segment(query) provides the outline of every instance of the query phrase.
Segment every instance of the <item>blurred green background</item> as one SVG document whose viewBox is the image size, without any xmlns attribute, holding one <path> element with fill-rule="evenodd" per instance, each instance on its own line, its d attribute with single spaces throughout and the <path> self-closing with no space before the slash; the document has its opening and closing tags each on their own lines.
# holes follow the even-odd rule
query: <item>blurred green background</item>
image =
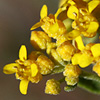
<svg viewBox="0 0 100 100">
<path fill-rule="evenodd" d="M 29 41 L 30 35 L 30 29 L 32 25 L 39 21 L 39 13 L 41 8 L 43 4 L 47 4 L 49 11 L 49 13 L 55 13 L 58 7 L 58 4 L 59 0 L 0 0 L 0 67 L 1 65 L 0 72 L 0 100 L 62 100 L 60 99 L 67 100 L 100 100 L 100 96 L 89 93 L 81 89 L 77 88 L 75 91 L 68 93 L 63 90 L 63 88 L 65 84 L 62 84 L 62 90 L 60 94 L 56 96 L 48 95 L 44 93 L 45 84 L 46 80 L 53 77 L 58 78 L 62 76 L 60 75 L 59 75 L 48 77 L 44 77 L 44 80 L 40 81 L 40 83 L 38 84 L 34 84 L 30 83 L 29 86 L 28 90 L 28 94 L 25 96 L 20 93 L 18 88 L 19 82 L 20 81 L 15 79 L 15 75 L 7 75 L 3 74 L 3 66 L 9 63 L 11 63 L 18 59 L 18 51 L 21 45 L 24 44 L 26 45 L 28 49 L 28 53 L 30 53 L 33 49 L 33 48 L 30 44 L 30 39 Z"/>
</svg>

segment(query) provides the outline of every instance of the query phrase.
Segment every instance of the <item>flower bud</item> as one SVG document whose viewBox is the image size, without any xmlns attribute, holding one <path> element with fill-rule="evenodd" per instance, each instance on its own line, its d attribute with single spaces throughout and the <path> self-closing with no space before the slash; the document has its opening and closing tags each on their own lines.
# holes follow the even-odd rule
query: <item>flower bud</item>
<svg viewBox="0 0 100 100">
<path fill-rule="evenodd" d="M 62 59 L 66 61 L 70 61 L 71 58 L 75 52 L 75 48 L 74 47 L 70 42 L 66 41 L 67 42 L 62 43 L 57 49 L 58 54 L 60 55 Z"/>
<path fill-rule="evenodd" d="M 60 85 L 61 84 L 57 81 L 53 79 L 51 79 L 47 81 L 46 84 L 45 93 L 55 95 L 59 94 L 61 90 Z"/>
<path fill-rule="evenodd" d="M 48 58 L 46 56 L 42 55 L 40 55 L 37 59 L 37 61 L 36 61 L 40 68 L 40 73 L 44 75 L 51 73 L 52 69 L 53 71 L 54 66 L 53 62 Z"/>
<path fill-rule="evenodd" d="M 65 65 L 64 61 L 62 59 L 57 52 L 56 49 L 52 49 L 51 52 L 51 59 L 55 62 L 53 63 L 58 64 Z"/>
<path fill-rule="evenodd" d="M 36 51 L 32 51 L 28 56 L 29 59 L 32 60 L 36 61 L 39 56 L 44 54 L 41 53 L 43 52 Z"/>
<path fill-rule="evenodd" d="M 100 61 L 98 61 L 93 67 L 93 71 L 97 73 L 99 77 L 100 75 Z"/>
<path fill-rule="evenodd" d="M 81 72 L 81 70 L 77 65 L 67 64 L 65 67 L 65 71 L 64 69 L 63 75 L 69 77 L 73 77 L 77 78 Z"/>
<path fill-rule="evenodd" d="M 32 45 L 33 45 L 34 48 L 39 49 L 44 49 L 42 50 L 46 49 L 46 46 L 47 42 L 51 42 L 51 38 L 44 32 L 40 31 L 32 31 L 30 40 Z"/>
<path fill-rule="evenodd" d="M 76 83 L 77 85 L 78 79 L 79 78 L 71 77 L 67 77 L 66 75 L 65 80 L 67 83 L 67 85 L 72 85 L 73 87 Z"/>
</svg>

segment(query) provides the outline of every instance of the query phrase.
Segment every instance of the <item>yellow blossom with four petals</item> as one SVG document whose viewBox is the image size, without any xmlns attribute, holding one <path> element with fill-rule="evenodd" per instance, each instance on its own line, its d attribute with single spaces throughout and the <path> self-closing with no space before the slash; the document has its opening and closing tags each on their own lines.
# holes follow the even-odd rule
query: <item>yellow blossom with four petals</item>
<svg viewBox="0 0 100 100">
<path fill-rule="evenodd" d="M 19 51 L 19 59 L 15 61 L 17 62 L 15 63 L 8 64 L 4 66 L 3 71 L 5 74 L 11 74 L 16 73 L 16 78 L 21 80 L 19 88 L 21 93 L 23 94 L 27 94 L 27 90 L 29 81 L 34 82 L 32 83 L 36 83 L 39 82 L 42 78 L 41 73 L 40 75 L 39 69 L 35 62 L 31 60 L 27 60 L 27 51 L 25 45 L 22 45 Z M 37 78 L 38 76 L 38 80 L 34 78 Z"/>
</svg>

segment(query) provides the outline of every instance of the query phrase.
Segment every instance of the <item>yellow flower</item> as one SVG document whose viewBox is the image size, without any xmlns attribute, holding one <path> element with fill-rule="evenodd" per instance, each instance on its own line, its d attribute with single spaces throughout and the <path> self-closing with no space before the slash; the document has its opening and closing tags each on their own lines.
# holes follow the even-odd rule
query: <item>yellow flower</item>
<svg viewBox="0 0 100 100">
<path fill-rule="evenodd" d="M 83 43 L 82 39 L 79 35 L 79 37 L 75 38 L 77 44 L 77 48 L 81 51 L 79 52 L 74 54 L 74 55 L 71 60 L 73 65 L 75 65 L 79 64 L 81 68 L 82 67 L 83 68 L 88 66 L 89 65 L 93 62 L 94 58 L 92 55 L 91 49 L 91 45 L 90 48 L 87 46 L 85 47 Z M 87 50 L 87 48 L 88 48 L 88 49 Z"/>
<path fill-rule="evenodd" d="M 62 22 L 59 20 L 57 18 L 59 14 L 59 12 L 60 14 L 62 10 L 60 7 L 55 14 L 56 15 L 51 14 L 47 16 L 48 11 L 46 10 L 48 10 L 46 5 L 43 5 L 43 6 L 40 12 L 40 18 L 41 16 L 40 22 L 39 22 L 32 26 L 31 30 L 33 30 L 39 27 L 40 27 L 51 37 L 55 38 L 55 39 L 60 35 L 64 33 L 66 33 L 66 28 L 63 23 L 64 22 Z"/>
<path fill-rule="evenodd" d="M 72 27 L 75 29 L 80 31 L 81 33 L 82 34 L 86 37 L 94 37 L 96 35 L 96 31 L 97 31 L 99 27 L 99 23 L 97 22 L 96 18 L 91 15 L 87 12 L 88 13 L 84 15 L 84 13 L 82 16 L 82 14 L 72 23 Z M 80 11 L 81 11 L 81 10 L 80 9 Z"/>
<path fill-rule="evenodd" d="M 99 22 L 98 24 L 99 18 L 96 19 L 95 16 L 97 12 L 97 10 L 95 14 L 94 13 L 96 11 L 94 11 L 99 5 L 100 7 L 100 1 L 98 0 L 93 0 L 89 2 L 89 3 L 82 0 L 66 0 L 66 3 L 65 0 L 61 0 L 61 7 L 62 9 L 67 8 L 63 11 L 64 13 L 61 13 L 60 16 L 65 15 L 65 12 L 67 13 L 66 19 L 67 17 L 74 20 L 72 24 L 72 29 L 73 27 L 75 31 L 76 30 L 80 31 L 80 34 L 77 33 L 77 35 L 83 34 L 85 37 L 93 37 L 95 36 L 97 31 L 99 27 Z M 91 13 L 93 12 L 93 16 Z M 99 11 L 98 12 L 99 14 Z"/>
<path fill-rule="evenodd" d="M 95 7 L 93 8 L 89 6 L 91 5 L 89 4 L 88 3 L 88 8 L 85 8 L 87 7 L 77 9 L 78 11 L 77 12 L 79 13 L 75 14 L 78 16 L 74 19 L 76 20 L 72 23 L 72 27 L 75 29 L 80 30 L 81 34 L 82 34 L 86 37 L 92 37 L 96 35 L 96 31 L 98 30 L 99 26 L 99 24 L 97 20 L 91 13 L 90 8 L 91 8 L 91 10 L 95 9 L 96 5 L 94 2 Z"/>
<path fill-rule="evenodd" d="M 27 90 L 29 81 L 34 82 L 32 83 L 37 83 L 38 82 L 42 79 L 42 75 L 40 74 L 39 69 L 37 65 L 34 60 L 27 60 L 27 51 L 25 45 L 22 45 L 19 51 L 19 59 L 15 61 L 17 62 L 15 63 L 8 64 L 4 66 L 3 71 L 5 74 L 11 74 L 16 73 L 16 78 L 21 80 L 19 88 L 21 93 L 25 95 L 26 93 L 27 95 Z"/>
<path fill-rule="evenodd" d="M 61 90 L 60 86 L 60 82 L 59 82 L 54 79 L 51 79 L 47 81 L 46 84 L 45 93 L 55 95 L 59 94 Z"/>
<path fill-rule="evenodd" d="M 67 11 L 67 17 L 73 19 L 77 18 L 79 10 L 78 12 L 78 9 L 81 8 L 87 7 L 87 3 L 82 0 L 60 0 L 59 8 L 60 6 L 63 10 L 64 13 L 66 9 Z M 63 14 L 62 12 L 60 15 Z"/>
</svg>

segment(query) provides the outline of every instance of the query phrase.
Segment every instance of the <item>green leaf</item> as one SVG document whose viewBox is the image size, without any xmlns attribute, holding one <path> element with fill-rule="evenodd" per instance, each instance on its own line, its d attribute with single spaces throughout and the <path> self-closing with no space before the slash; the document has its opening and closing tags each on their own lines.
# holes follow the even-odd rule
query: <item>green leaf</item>
<svg viewBox="0 0 100 100">
<path fill-rule="evenodd" d="M 79 78 L 78 86 L 92 93 L 96 94 L 100 94 L 100 77 L 95 74 L 86 72 L 82 72 L 82 73 Z"/>
</svg>

